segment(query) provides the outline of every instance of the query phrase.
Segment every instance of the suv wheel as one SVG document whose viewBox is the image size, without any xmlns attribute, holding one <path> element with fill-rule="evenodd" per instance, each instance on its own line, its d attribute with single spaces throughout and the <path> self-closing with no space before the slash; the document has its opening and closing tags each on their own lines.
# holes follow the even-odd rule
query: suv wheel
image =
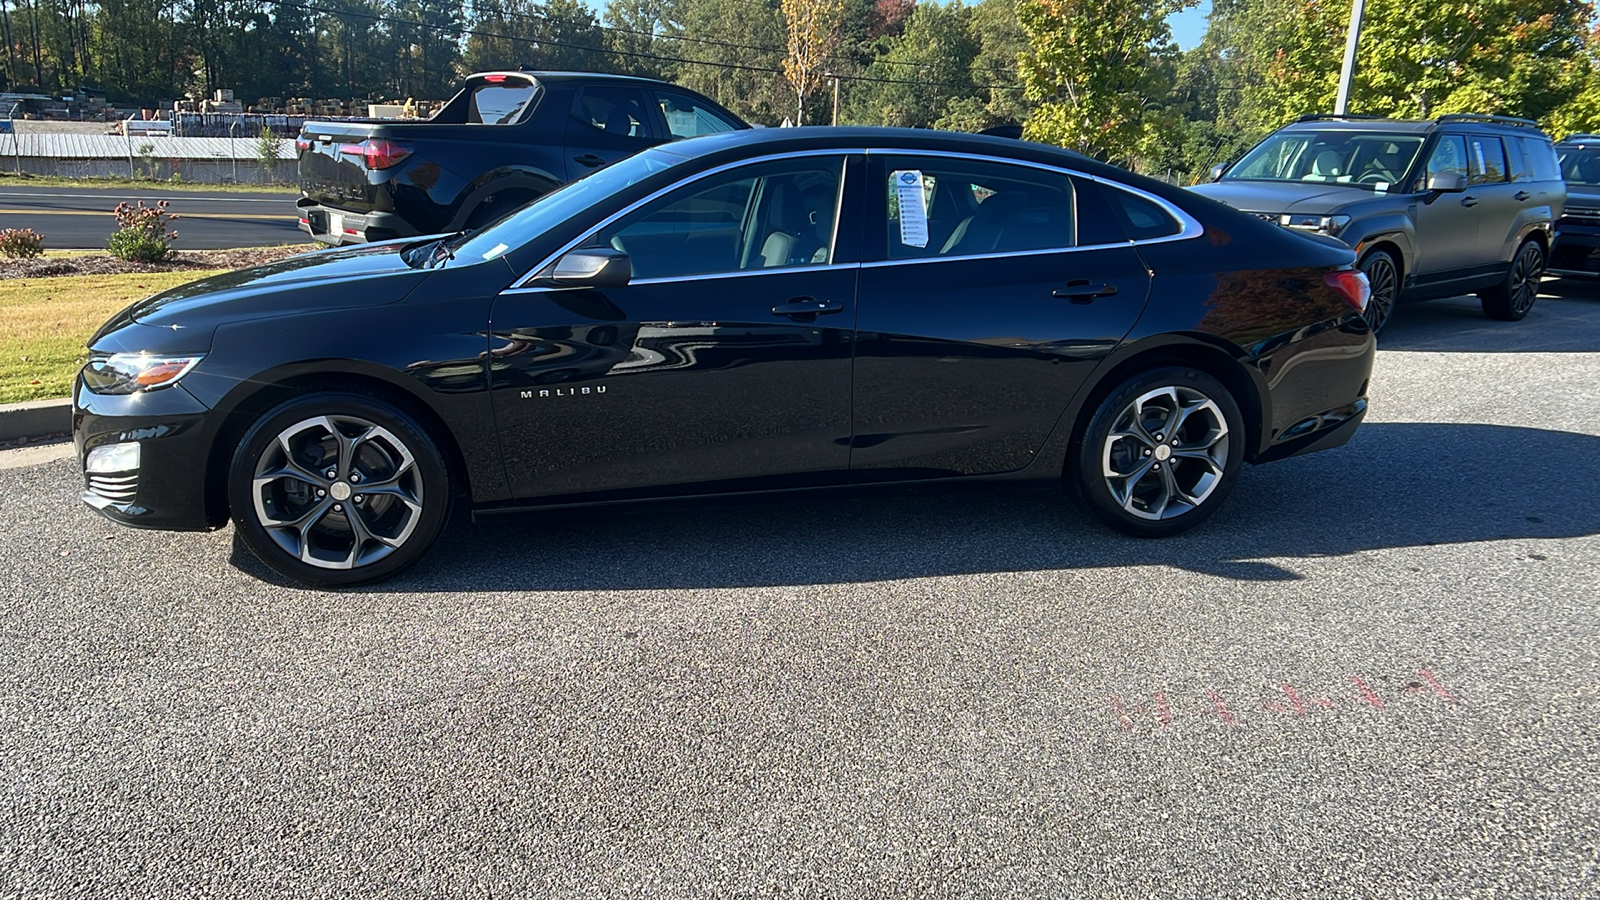
<svg viewBox="0 0 1600 900">
<path fill-rule="evenodd" d="M 1368 276 L 1371 291 L 1366 312 L 1366 318 L 1374 335 L 1380 334 L 1391 319 L 1399 300 L 1401 287 L 1398 267 L 1393 257 L 1385 251 L 1373 251 L 1363 258 L 1359 265 L 1360 270 Z"/>
<path fill-rule="evenodd" d="M 1099 405 L 1077 445 L 1075 456 L 1077 483 L 1090 509 L 1112 528 L 1137 537 L 1163 537 L 1185 531 L 1209 517 L 1224 500 L 1243 462 L 1246 433 L 1238 406 L 1227 389 L 1216 379 L 1191 367 L 1170 367 L 1142 373 L 1125 382 Z"/>
<path fill-rule="evenodd" d="M 1537 242 L 1528 239 L 1519 249 L 1503 282 L 1480 294 L 1481 305 L 1486 316 L 1497 320 L 1514 321 L 1523 319 L 1532 308 L 1537 297 L 1545 263 L 1543 251 Z"/>
</svg>

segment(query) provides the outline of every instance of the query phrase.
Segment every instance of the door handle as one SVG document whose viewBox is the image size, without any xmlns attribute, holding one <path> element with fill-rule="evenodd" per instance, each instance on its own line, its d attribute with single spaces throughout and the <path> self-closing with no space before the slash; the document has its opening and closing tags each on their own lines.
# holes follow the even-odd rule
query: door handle
<svg viewBox="0 0 1600 900">
<path fill-rule="evenodd" d="M 1086 280 L 1075 280 L 1070 282 L 1064 287 L 1054 290 L 1051 295 L 1056 298 L 1067 299 L 1074 303 L 1081 304 L 1090 304 L 1096 298 L 1115 295 L 1118 289 L 1115 284 L 1105 283 L 1091 283 Z"/>
<path fill-rule="evenodd" d="M 772 308 L 772 315 L 792 317 L 804 321 L 814 321 L 817 316 L 843 311 L 843 304 L 838 301 L 822 301 L 807 297 L 799 297 Z"/>
<path fill-rule="evenodd" d="M 1460 204 L 1467 207 L 1471 207 L 1477 205 L 1478 199 L 1472 196 L 1464 196 Z"/>
<path fill-rule="evenodd" d="M 582 154 L 573 158 L 573 161 L 578 163 L 583 166 L 593 168 L 603 165 L 605 161 L 602 157 L 592 154 Z"/>
<path fill-rule="evenodd" d="M 1533 195 L 1526 191 L 1519 191 L 1513 196 L 1519 201 L 1524 201 Z"/>
</svg>

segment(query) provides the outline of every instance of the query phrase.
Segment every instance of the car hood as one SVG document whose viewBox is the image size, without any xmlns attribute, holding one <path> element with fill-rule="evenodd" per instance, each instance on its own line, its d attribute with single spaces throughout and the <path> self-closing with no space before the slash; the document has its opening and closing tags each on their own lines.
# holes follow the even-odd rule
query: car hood
<svg viewBox="0 0 1600 900">
<path fill-rule="evenodd" d="M 399 251 L 417 239 L 298 254 L 279 261 L 204 278 L 149 297 L 123 311 L 102 329 L 101 335 L 129 322 L 165 327 L 190 328 L 213 327 L 221 322 L 275 316 L 296 312 L 386 304 L 403 298 L 428 272 L 408 266 Z"/>
<path fill-rule="evenodd" d="M 1242 211 L 1275 214 L 1285 213 L 1330 214 L 1345 205 L 1372 199 L 1375 195 L 1374 191 L 1364 188 L 1318 182 L 1225 181 L 1193 186 L 1190 190 Z"/>
</svg>

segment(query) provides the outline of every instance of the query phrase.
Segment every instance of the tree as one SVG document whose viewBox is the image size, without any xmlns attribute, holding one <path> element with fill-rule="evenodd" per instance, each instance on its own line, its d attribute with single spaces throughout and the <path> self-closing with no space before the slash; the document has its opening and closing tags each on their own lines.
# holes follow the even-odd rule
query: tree
<svg viewBox="0 0 1600 900">
<path fill-rule="evenodd" d="M 853 122 L 904 127 L 931 127 L 944 115 L 951 101 L 972 94 L 972 66 L 979 47 L 968 26 L 972 12 L 953 0 L 947 7 L 932 0 L 916 5 L 900 36 L 888 39 L 888 49 L 866 71 L 867 77 L 881 80 L 863 82 L 852 92 L 848 118 Z"/>
<path fill-rule="evenodd" d="M 1176 124 L 1171 110 L 1165 107 L 1175 76 L 1176 51 L 1165 19 L 1195 0 L 1024 0 L 1017 13 L 1031 48 L 1019 61 L 1027 98 L 1039 104 L 1025 127 L 1029 139 L 1062 145 L 1119 164 L 1130 163 L 1156 146 Z"/>
<path fill-rule="evenodd" d="M 1018 0 L 983 0 L 971 9 L 969 28 L 979 47 L 970 69 L 973 88 L 969 95 L 953 97 L 935 127 L 950 130 L 979 131 L 996 125 L 1021 123 L 1027 118 L 1030 108 L 1019 73 L 1019 60 L 1028 48 L 1028 40 L 1017 17 Z"/>
<path fill-rule="evenodd" d="M 777 124 L 788 105 L 786 83 L 781 71 L 785 26 L 776 0 L 680 0 L 664 39 L 657 44 L 670 56 L 692 61 L 677 65 L 677 83 L 703 93 L 752 123 Z"/>
<path fill-rule="evenodd" d="M 806 124 L 806 99 L 821 86 L 827 70 L 828 59 L 840 42 L 840 26 L 844 11 L 844 0 L 781 0 L 781 8 L 787 32 L 787 52 L 783 60 L 783 71 L 797 98 L 795 125 Z"/>
</svg>

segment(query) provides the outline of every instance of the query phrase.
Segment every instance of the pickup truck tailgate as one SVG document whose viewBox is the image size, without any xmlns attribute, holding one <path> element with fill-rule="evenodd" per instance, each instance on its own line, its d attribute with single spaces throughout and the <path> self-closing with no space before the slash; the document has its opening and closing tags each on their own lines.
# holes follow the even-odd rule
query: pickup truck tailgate
<svg viewBox="0 0 1600 900">
<path fill-rule="evenodd" d="M 300 190 L 306 198 L 332 208 L 361 212 L 373 211 L 379 188 L 371 182 L 362 142 L 382 139 L 377 133 L 383 126 L 359 123 L 310 121 L 305 124 L 297 142 Z"/>
</svg>

